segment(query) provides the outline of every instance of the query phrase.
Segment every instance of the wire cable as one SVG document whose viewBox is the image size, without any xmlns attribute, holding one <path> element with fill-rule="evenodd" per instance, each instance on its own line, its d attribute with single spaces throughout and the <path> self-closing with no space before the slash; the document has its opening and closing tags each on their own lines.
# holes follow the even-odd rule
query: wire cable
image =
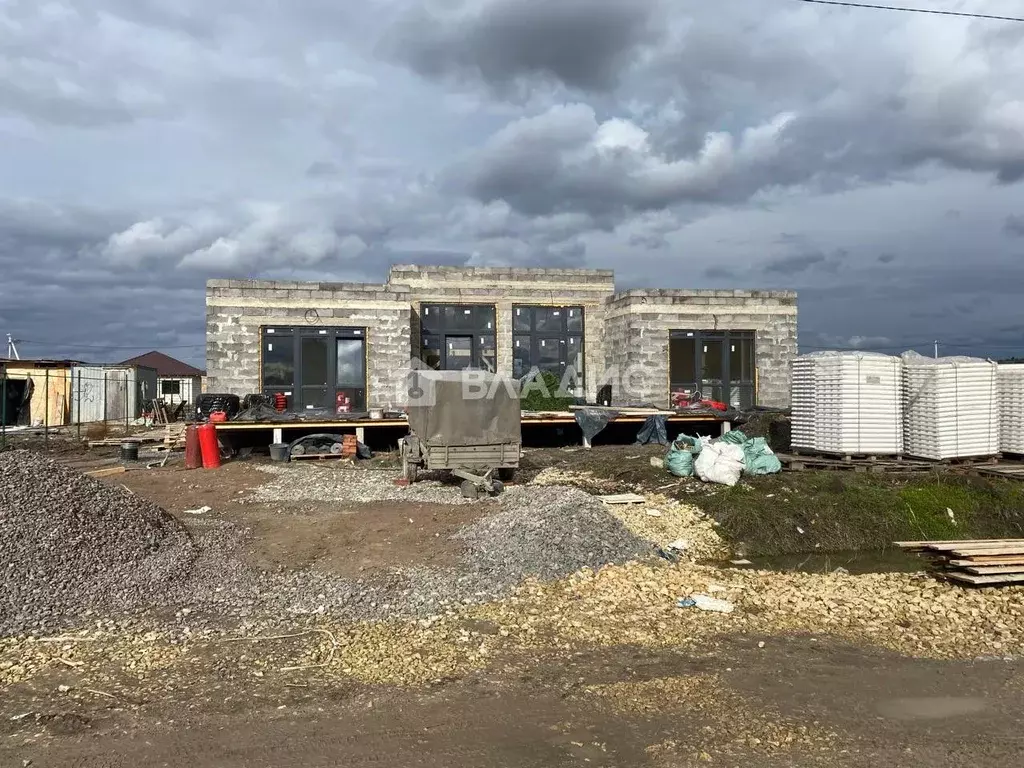
<svg viewBox="0 0 1024 768">
<path fill-rule="evenodd" d="M 801 2 L 813 4 L 892 11 L 958 17 L 1001 21 L 1018 22 L 1024 23 L 1024 17 L 1017 17 L 933 9 L 902 7 L 876 4 L 853 2 L 846 0 L 798 0 Z"/>
</svg>

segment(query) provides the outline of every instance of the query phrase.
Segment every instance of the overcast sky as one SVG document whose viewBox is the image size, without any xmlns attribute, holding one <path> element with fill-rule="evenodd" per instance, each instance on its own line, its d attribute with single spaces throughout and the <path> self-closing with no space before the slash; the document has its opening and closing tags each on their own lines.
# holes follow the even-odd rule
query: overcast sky
<svg viewBox="0 0 1024 768">
<path fill-rule="evenodd" d="M 205 279 L 212 277 L 383 280 L 390 262 L 614 268 L 619 286 L 799 289 L 801 346 L 864 346 L 896 351 L 938 338 L 948 353 L 1024 354 L 1024 24 L 808 5 L 794 0 L 362 0 L 87 0 L 0 0 L 0 331 L 25 340 L 21 356 L 63 356 L 110 362 L 154 347 L 202 365 Z M 922 6 L 1024 16 L 1020 0 L 906 0 Z"/>
</svg>

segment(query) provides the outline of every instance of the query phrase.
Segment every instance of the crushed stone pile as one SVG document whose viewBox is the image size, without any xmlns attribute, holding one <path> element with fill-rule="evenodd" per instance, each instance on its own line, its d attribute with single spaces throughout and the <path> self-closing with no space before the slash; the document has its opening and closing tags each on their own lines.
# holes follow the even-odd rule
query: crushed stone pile
<svg viewBox="0 0 1024 768">
<path fill-rule="evenodd" d="M 594 497 L 577 489 L 557 486 L 541 487 L 511 487 L 495 502 L 485 502 L 494 508 L 485 516 L 460 530 L 454 537 L 466 546 L 458 566 L 436 569 L 419 567 L 354 584 L 312 572 L 285 575 L 287 586 L 275 595 L 290 601 L 285 611 L 297 613 L 317 613 L 322 606 L 336 615 L 354 619 L 382 619 L 429 616 L 461 604 L 472 604 L 505 597 L 528 579 L 544 581 L 561 578 L 585 568 L 597 569 L 607 564 L 654 558 L 652 543 L 633 534 Z M 263 592 L 264 599 L 281 587 L 268 585 Z"/>
<path fill-rule="evenodd" d="M 0 454 L 0 635 L 40 631 L 79 620 L 86 611 L 96 609 L 124 610 L 151 604 L 188 572 L 197 552 L 188 531 L 171 515 L 122 487 L 109 486 L 38 454 L 19 449 Z"/>
<path fill-rule="evenodd" d="M 468 545 L 467 561 L 472 569 L 491 578 L 503 591 L 530 577 L 546 580 L 560 578 L 585 567 L 596 568 L 609 563 L 620 563 L 649 556 L 652 552 L 650 543 L 634 535 L 594 497 L 582 491 L 559 486 L 513 488 L 501 498 L 499 511 L 480 519 L 456 535 Z"/>
<path fill-rule="evenodd" d="M 448 477 L 445 473 L 421 473 L 417 482 L 407 487 L 398 487 L 393 482 L 402 476 L 398 470 L 373 468 L 347 469 L 343 467 L 304 465 L 298 461 L 283 465 L 255 465 L 256 469 L 275 478 L 253 490 L 247 499 L 254 502 L 334 502 L 357 504 L 385 501 L 411 501 L 425 503 L 464 504 L 473 502 L 463 497 L 457 481 L 441 482 L 441 478 Z"/>
</svg>

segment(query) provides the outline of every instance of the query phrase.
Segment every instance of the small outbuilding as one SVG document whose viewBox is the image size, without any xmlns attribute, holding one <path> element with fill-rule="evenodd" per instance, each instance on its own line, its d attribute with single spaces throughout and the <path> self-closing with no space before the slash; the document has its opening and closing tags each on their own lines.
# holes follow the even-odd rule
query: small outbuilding
<svg viewBox="0 0 1024 768">
<path fill-rule="evenodd" d="M 167 405 L 175 406 L 182 402 L 192 403 L 201 391 L 201 382 L 206 372 L 158 351 L 152 351 L 126 360 L 117 365 L 129 367 L 134 366 L 156 369 L 157 387 L 155 396 L 164 400 Z"/>
</svg>

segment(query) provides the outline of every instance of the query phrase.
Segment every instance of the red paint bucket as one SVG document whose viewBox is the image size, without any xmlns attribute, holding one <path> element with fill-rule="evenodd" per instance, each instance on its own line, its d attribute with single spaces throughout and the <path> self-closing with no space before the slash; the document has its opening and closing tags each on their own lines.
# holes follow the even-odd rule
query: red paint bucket
<svg viewBox="0 0 1024 768">
<path fill-rule="evenodd" d="M 203 469 L 212 469 L 220 467 L 221 463 L 220 458 L 220 451 L 216 431 L 216 426 L 213 422 L 198 426 L 197 430 L 202 458 Z"/>
<path fill-rule="evenodd" d="M 185 469 L 197 469 L 202 467 L 202 459 L 198 433 L 195 425 L 190 425 L 186 428 L 185 451 Z"/>
</svg>

